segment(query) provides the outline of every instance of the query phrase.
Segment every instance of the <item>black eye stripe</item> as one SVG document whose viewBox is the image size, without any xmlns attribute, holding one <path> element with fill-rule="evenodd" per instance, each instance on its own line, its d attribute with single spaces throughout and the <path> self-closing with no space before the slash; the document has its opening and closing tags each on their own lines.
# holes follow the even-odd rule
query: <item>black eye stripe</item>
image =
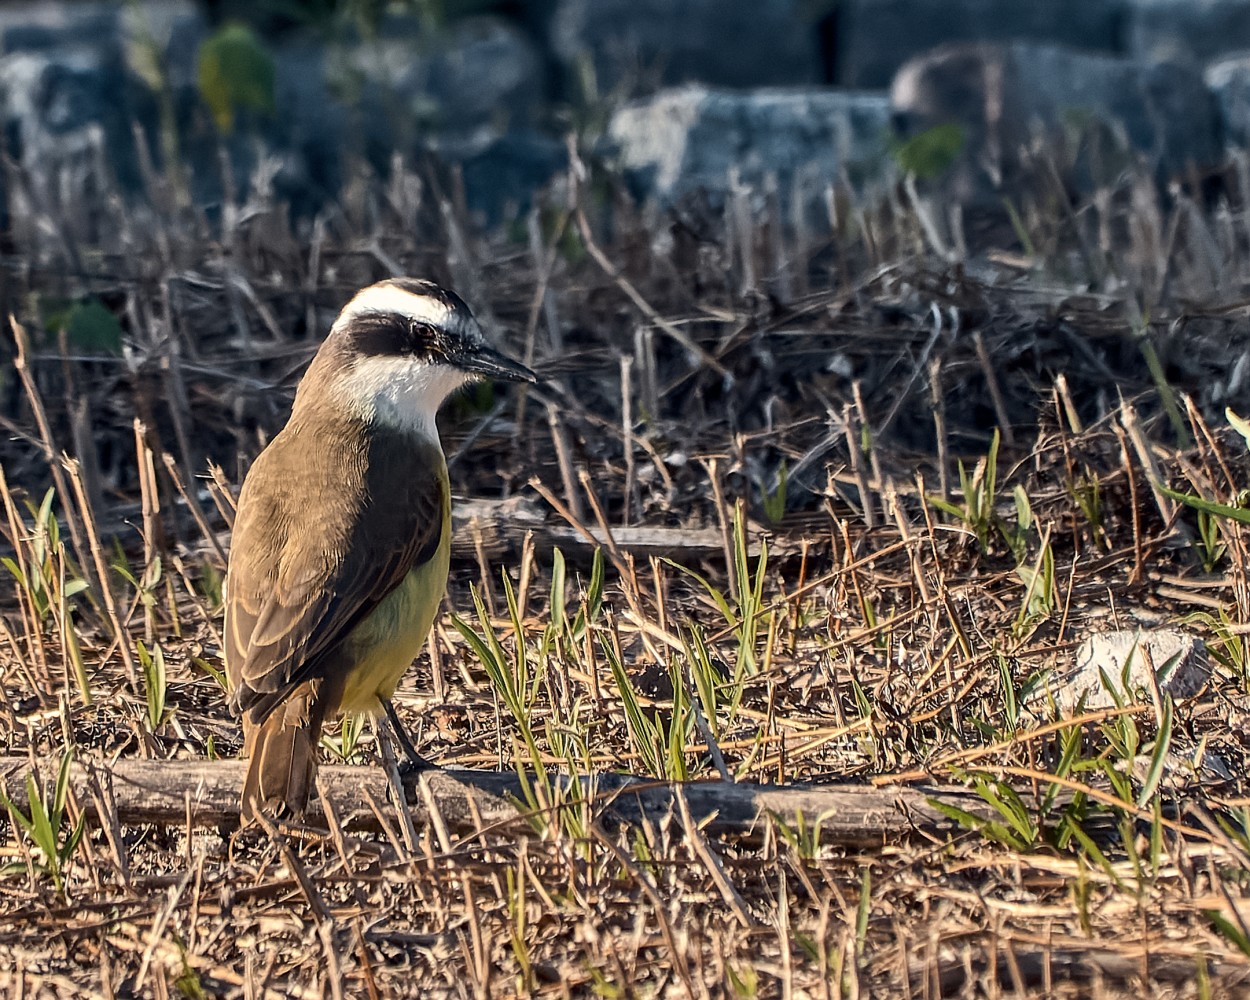
<svg viewBox="0 0 1250 1000">
<path fill-rule="evenodd" d="M 428 361 L 444 360 L 463 352 L 464 348 L 473 346 L 468 340 L 442 325 L 436 325 L 425 320 L 396 313 L 365 313 L 353 318 L 344 332 L 346 341 L 354 353 L 367 357 L 406 356 Z"/>
</svg>

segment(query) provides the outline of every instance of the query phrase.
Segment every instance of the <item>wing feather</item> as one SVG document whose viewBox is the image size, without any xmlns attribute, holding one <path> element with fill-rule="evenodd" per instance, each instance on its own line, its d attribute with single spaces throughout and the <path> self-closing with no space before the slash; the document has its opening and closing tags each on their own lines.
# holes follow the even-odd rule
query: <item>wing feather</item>
<svg viewBox="0 0 1250 1000">
<path fill-rule="evenodd" d="M 349 447 L 327 447 L 324 428 L 303 426 L 284 430 L 260 457 L 241 494 L 227 576 L 226 657 L 237 709 L 258 723 L 297 685 L 323 674 L 343 641 L 415 567 L 433 556 L 441 539 L 448 496 L 441 452 L 435 444 L 413 441 L 408 434 L 376 432 L 365 456 Z"/>
</svg>

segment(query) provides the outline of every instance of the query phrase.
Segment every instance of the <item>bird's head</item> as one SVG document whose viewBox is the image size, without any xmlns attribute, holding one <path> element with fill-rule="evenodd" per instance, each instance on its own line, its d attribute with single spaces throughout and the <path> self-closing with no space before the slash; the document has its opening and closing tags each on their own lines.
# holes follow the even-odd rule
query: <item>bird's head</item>
<svg viewBox="0 0 1250 1000">
<path fill-rule="evenodd" d="M 434 417 L 441 403 L 458 389 L 473 382 L 489 379 L 535 383 L 539 379 L 529 368 L 491 348 L 467 305 L 455 293 L 423 279 L 397 278 L 364 288 L 343 308 L 296 396 L 297 408 L 310 381 L 328 381 L 333 397 L 370 421 L 435 435 Z"/>
</svg>

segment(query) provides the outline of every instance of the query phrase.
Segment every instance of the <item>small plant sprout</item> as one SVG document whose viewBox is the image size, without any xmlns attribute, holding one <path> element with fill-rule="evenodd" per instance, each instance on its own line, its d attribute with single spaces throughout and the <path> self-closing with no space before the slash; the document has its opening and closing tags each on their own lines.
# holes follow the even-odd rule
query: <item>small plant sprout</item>
<svg viewBox="0 0 1250 1000">
<path fill-rule="evenodd" d="M 715 655 L 702 629 L 692 622 L 683 633 L 684 658 L 688 665 L 693 687 L 698 696 L 704 714 L 714 735 L 719 737 L 722 727 L 722 714 L 726 724 L 731 724 L 736 717 L 746 688 L 745 671 L 737 670 L 731 677 L 726 677 L 727 670 Z"/>
<path fill-rule="evenodd" d="M 1183 493 L 1169 488 L 1166 484 L 1158 483 L 1158 487 L 1165 495 L 1184 503 L 1198 511 L 1219 518 L 1226 518 L 1240 524 L 1250 524 L 1250 491 L 1244 490 L 1239 491 L 1234 504 L 1224 504 L 1192 494 Z M 1250 449 L 1250 423 L 1230 409 L 1226 409 L 1225 414 L 1231 425 L 1244 439 Z M 1208 547 L 1205 539 L 1198 543 L 1204 548 Z"/>
<path fill-rule="evenodd" d="M 66 869 L 84 833 L 86 815 L 81 815 L 68 834 L 63 830 L 68 794 L 72 752 L 68 750 L 62 755 L 55 784 L 50 793 L 41 788 L 32 771 L 27 774 L 26 781 L 28 812 L 22 812 L 0 787 L 0 801 L 37 851 L 38 857 L 35 862 L 39 870 L 52 880 L 57 895 L 64 896 Z"/>
<path fill-rule="evenodd" d="M 14 579 L 19 597 L 29 615 L 31 628 L 44 630 L 50 621 L 57 627 L 65 654 L 67 674 L 72 677 L 84 704 L 92 704 L 92 698 L 75 619 L 78 595 L 91 599 L 89 587 L 69 557 L 54 509 L 55 490 L 49 488 L 37 506 L 28 501 L 26 505 L 33 521 L 28 529 L 10 500 L 8 506 L 11 527 L 18 533 L 13 555 L 0 557 L 0 562 Z"/>
<path fill-rule="evenodd" d="M 736 571 L 733 578 L 736 584 L 736 591 L 729 598 L 700 574 L 669 559 L 663 561 L 699 583 L 707 593 L 737 638 L 737 657 L 734 673 L 735 683 L 740 683 L 742 676 L 753 676 L 758 672 L 757 655 L 760 627 L 765 618 L 769 603 L 764 599 L 764 588 L 767 577 L 768 553 L 766 541 L 761 540 L 759 554 L 752 572 L 743 506 L 740 504 L 735 507 L 731 536 L 732 554 Z"/>
<path fill-rule="evenodd" d="M 495 693 L 502 701 L 518 728 L 530 762 L 537 768 L 542 765 L 542 755 L 538 747 L 533 720 L 533 713 L 541 678 L 542 664 L 536 669 L 527 652 L 510 577 L 504 574 L 503 581 L 516 636 L 516 655 L 509 656 L 493 626 L 481 594 L 475 586 L 471 590 L 479 631 L 459 616 L 453 616 L 453 623 L 483 665 Z"/>
<path fill-rule="evenodd" d="M 994 429 L 987 455 L 979 461 L 970 476 L 961 460 L 958 465 L 963 505 L 958 505 L 948 499 L 934 496 L 926 497 L 930 504 L 961 522 L 976 536 L 982 554 L 987 552 L 991 533 L 995 522 L 994 507 L 996 498 L 1000 436 L 999 431 Z"/>
<path fill-rule="evenodd" d="M 1203 510 L 1197 510 L 1198 533 L 1195 542 L 1205 573 L 1213 574 L 1227 553 L 1227 546 L 1223 539 L 1219 516 Z"/>
<path fill-rule="evenodd" d="M 871 867 L 865 864 L 861 866 L 862 870 L 859 901 L 857 906 L 856 923 L 855 951 L 857 959 L 862 959 L 864 951 L 872 905 L 872 888 Z"/>
<path fill-rule="evenodd" d="M 823 813 L 813 822 L 809 822 L 804 813 L 800 810 L 795 817 L 795 821 L 792 825 L 776 814 L 771 814 L 778 833 L 782 839 L 801 860 L 808 862 L 816 860 L 819 855 L 822 827 L 831 814 Z"/>
<path fill-rule="evenodd" d="M 1102 551 L 1109 551 L 1110 545 L 1104 526 L 1104 514 L 1100 479 L 1097 474 L 1087 470 L 1071 486 L 1070 491 L 1073 498 L 1089 526 L 1095 546 Z"/>
<path fill-rule="evenodd" d="M 67 559 L 58 521 L 53 510 L 55 491 L 49 488 L 38 506 L 27 503 L 33 522 L 26 540 L 25 552 L 16 558 L 8 556 L 0 557 L 0 563 L 6 567 L 21 589 L 40 623 L 54 614 L 62 600 L 71 598 L 87 590 L 89 585 L 75 573 L 66 577 L 62 588 L 62 574 L 58 569 L 58 561 L 64 563 Z"/>
<path fill-rule="evenodd" d="M 1002 521 L 998 522 L 999 531 L 1011 552 L 1017 567 L 1027 560 L 1028 539 L 1034 520 L 1031 503 L 1023 487 L 1017 484 L 1013 491 L 1013 498 L 1017 514 L 1016 524 L 1009 525 Z"/>
<path fill-rule="evenodd" d="M 1185 450 L 1193 444 L 1178 403 L 1176 391 L 1169 381 L 1150 335 L 1149 316 L 1143 316 L 1133 332 L 1156 387 L 1162 405 L 1175 434 L 1178 446 Z"/>
<path fill-rule="evenodd" d="M 998 819 L 983 818 L 949 803 L 931 800 L 935 808 L 962 826 L 980 833 L 987 839 L 1017 852 L 1030 852 L 1042 841 L 1042 831 L 1018 792 L 1004 781 L 996 780 L 986 775 L 972 775 L 971 780 L 972 790 L 997 813 Z"/>
<path fill-rule="evenodd" d="M 694 716 L 682 672 L 676 665 L 669 673 L 674 695 L 671 710 L 667 712 L 659 710 L 649 713 L 644 709 L 625 669 L 611 644 L 605 640 L 602 644 L 603 654 L 608 663 L 618 690 L 632 747 L 639 756 L 646 772 L 657 777 L 673 780 L 688 780 L 690 775 L 686 760 L 685 749 L 694 729 Z"/>
<path fill-rule="evenodd" d="M 1047 530 L 1043 536 L 1038 556 L 1032 565 L 1021 564 L 1016 567 L 1016 574 L 1025 587 L 1025 593 L 1013 627 L 1013 634 L 1018 638 L 1023 638 L 1041 621 L 1051 616 L 1058 604 L 1058 592 L 1055 579 L 1054 557 Z"/>
<path fill-rule="evenodd" d="M 153 733 L 165 722 L 169 714 L 166 703 L 167 689 L 166 667 L 163 650 L 159 644 L 153 645 L 150 650 L 140 639 L 136 645 L 144 685 L 147 709 L 147 721 L 150 729 Z"/>
<path fill-rule="evenodd" d="M 1013 673 L 1010 659 L 1000 652 L 996 655 L 999 683 L 1006 726 L 1006 732 L 1010 735 L 1014 734 L 1018 727 L 1020 718 L 1020 700 Z"/>
<path fill-rule="evenodd" d="M 366 727 L 366 716 L 359 714 L 349 714 L 342 719 L 337 738 L 327 735 L 323 735 L 321 743 L 339 759 L 345 762 L 350 760 L 356 753 L 360 739 Z"/>
<path fill-rule="evenodd" d="M 518 994 L 532 994 L 535 983 L 535 973 L 529 950 L 527 939 L 526 882 L 526 866 L 522 857 L 515 866 L 508 868 L 506 872 L 510 943 L 513 955 L 520 970 L 517 985 Z"/>
<path fill-rule="evenodd" d="M 759 975 L 753 966 L 745 964 L 735 968 L 732 964 L 727 963 L 725 967 L 726 974 L 732 994 L 742 1000 L 752 1000 L 759 995 Z"/>
<path fill-rule="evenodd" d="M 770 490 L 766 488 L 762 490 L 762 505 L 765 518 L 770 526 L 776 527 L 782 522 L 786 509 L 788 468 L 783 459 L 778 470 L 775 487 Z"/>
<path fill-rule="evenodd" d="M 1250 683 L 1250 636 L 1245 635 L 1236 625 L 1232 617 L 1226 609 L 1222 608 L 1215 612 L 1196 612 L 1183 619 L 1188 623 L 1201 625 L 1209 631 L 1206 643 L 1208 651 L 1212 658 L 1245 686 Z"/>
<path fill-rule="evenodd" d="M 452 622 L 485 669 L 493 691 L 511 717 L 516 729 L 510 756 L 522 784 L 522 803 L 534 830 L 542 836 L 560 837 L 586 845 L 591 823 L 590 804 L 594 797 L 594 779 L 581 777 L 589 768 L 584 735 L 576 723 L 581 703 L 573 704 L 567 717 L 552 715 L 539 731 L 535 709 L 547 675 L 549 662 L 577 651 L 601 608 L 605 564 L 597 551 L 589 581 L 576 614 L 569 618 L 565 604 L 565 563 L 558 549 L 554 555 L 550 599 L 551 619 L 533 651 L 528 647 L 516 591 L 508 574 L 501 575 L 515 647 L 515 655 L 509 655 L 477 588 L 471 588 L 477 620 L 476 627 L 456 615 Z M 540 747 L 539 737 L 544 735 L 553 755 L 569 769 L 565 778 L 552 771 Z"/>
</svg>

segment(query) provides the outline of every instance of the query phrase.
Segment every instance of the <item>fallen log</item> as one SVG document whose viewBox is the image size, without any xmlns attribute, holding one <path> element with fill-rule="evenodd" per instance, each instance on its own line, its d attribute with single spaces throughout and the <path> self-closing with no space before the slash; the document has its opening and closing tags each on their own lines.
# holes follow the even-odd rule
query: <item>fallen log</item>
<svg viewBox="0 0 1250 1000">
<path fill-rule="evenodd" d="M 519 556 L 524 535 L 532 533 L 536 554 L 544 559 L 557 547 L 567 556 L 581 556 L 599 546 L 607 548 L 607 535 L 598 525 L 586 525 L 586 530 L 594 539 L 593 544 L 582 531 L 565 522 L 547 517 L 537 503 L 527 497 L 519 496 L 505 501 L 475 499 L 457 500 L 453 506 L 452 557 L 466 561 L 474 561 L 480 544 L 484 556 L 491 561 Z M 637 525 L 612 527 L 612 540 L 620 551 L 631 553 L 643 566 L 650 556 L 666 557 L 681 563 L 697 564 L 707 559 L 724 562 L 723 536 L 717 527 L 696 528 Z M 798 553 L 800 544 L 781 538 L 769 542 L 770 551 L 779 556 Z M 748 554 L 758 556 L 759 540 L 752 538 Z"/>
<path fill-rule="evenodd" d="M 598 525 L 586 525 L 593 542 L 579 529 L 546 514 L 537 502 L 526 496 L 517 496 L 506 500 L 456 499 L 453 504 L 452 559 L 472 563 L 480 556 L 490 562 L 518 558 L 526 534 L 532 534 L 536 554 L 545 560 L 556 547 L 573 561 L 586 561 L 597 546 L 607 547 L 607 535 Z M 612 527 L 612 540 L 620 551 L 632 554 L 641 566 L 652 556 L 667 557 L 681 564 L 697 565 L 705 561 L 724 563 L 724 539 L 719 527 L 702 528 L 636 525 Z M 779 559 L 797 557 L 803 550 L 803 539 L 816 540 L 828 534 L 806 527 L 802 531 L 772 533 L 767 541 L 770 554 Z M 213 547 L 204 541 L 196 550 L 202 558 L 211 558 L 215 549 L 229 550 L 230 532 L 217 531 Z M 748 555 L 755 559 L 761 550 L 758 535 L 754 531 L 748 545 Z M 126 522 L 118 518 L 115 527 L 119 533 Z M 195 528 L 188 522 L 188 532 Z"/>
<path fill-rule="evenodd" d="M 613 773 L 581 779 L 596 801 L 594 812 L 605 824 L 637 825 L 645 818 L 653 822 L 681 812 L 679 798 L 684 797 L 692 819 L 712 835 L 756 839 L 763 835 L 770 816 L 791 827 L 818 828 L 824 843 L 864 846 L 916 836 L 943 837 L 960 829 L 934 803 L 944 803 L 988 819 L 988 807 L 977 795 L 956 786 L 876 788 L 855 784 L 776 786 L 716 781 L 666 782 Z M 112 763 L 75 761 L 69 771 L 74 798 L 93 823 L 101 817 L 124 824 L 183 825 L 226 827 L 237 825 L 243 766 L 238 760 L 121 760 Z M 404 776 L 407 810 L 417 827 L 434 819 L 461 833 L 514 823 L 524 814 L 522 783 L 515 773 L 449 769 Z M 345 830 L 379 830 L 376 804 L 393 811 L 386 774 L 379 767 L 336 765 L 321 767 L 317 784 Z M 0 782 L 18 809 L 28 810 L 26 776 L 32 765 L 23 757 L 0 758 Z M 55 780 L 59 762 L 45 758 L 36 765 L 43 788 Z M 325 823 L 320 802 L 314 797 L 307 820 L 314 825 Z"/>
</svg>

